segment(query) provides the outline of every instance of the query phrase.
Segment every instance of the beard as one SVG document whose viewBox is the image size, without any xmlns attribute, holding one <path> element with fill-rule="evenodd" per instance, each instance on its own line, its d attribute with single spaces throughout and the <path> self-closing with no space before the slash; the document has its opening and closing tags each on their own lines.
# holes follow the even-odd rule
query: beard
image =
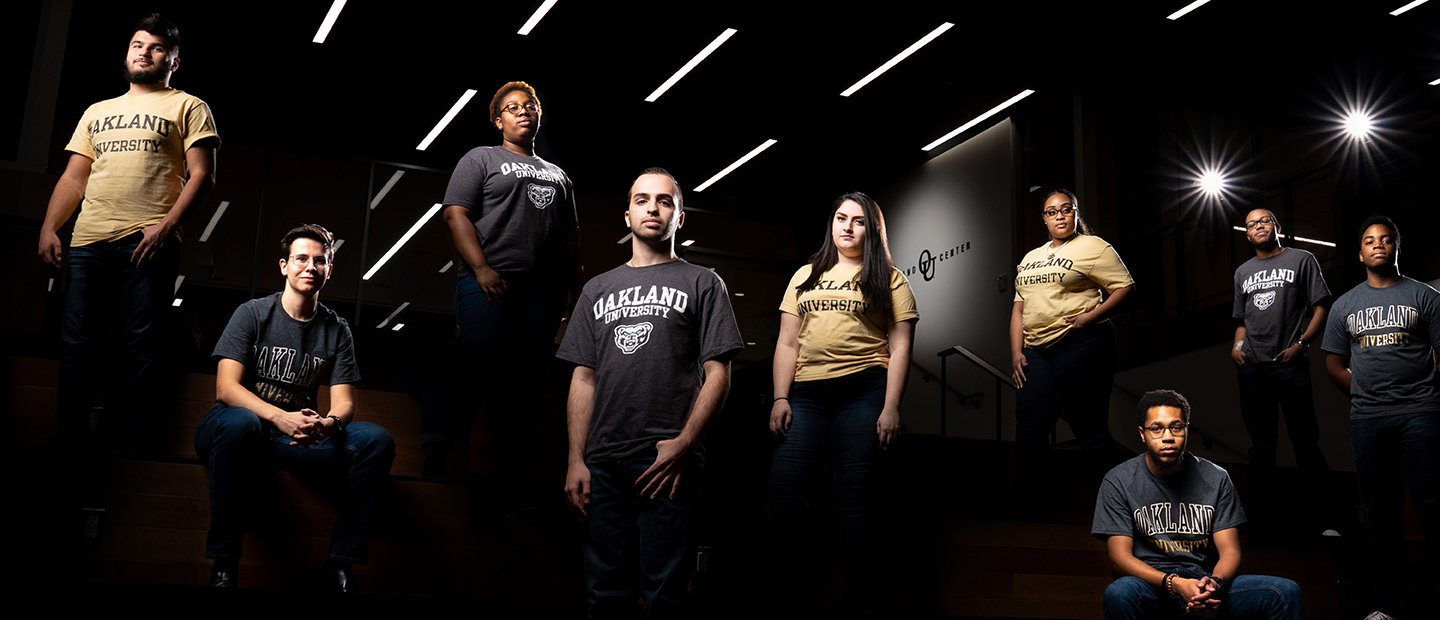
<svg viewBox="0 0 1440 620">
<path fill-rule="evenodd" d="M 148 70 L 139 68 L 132 68 L 131 64 L 127 62 L 124 67 L 124 71 L 127 81 L 133 84 L 148 85 L 161 84 L 168 78 L 169 74 L 168 66 L 164 64 L 154 64 Z"/>
</svg>

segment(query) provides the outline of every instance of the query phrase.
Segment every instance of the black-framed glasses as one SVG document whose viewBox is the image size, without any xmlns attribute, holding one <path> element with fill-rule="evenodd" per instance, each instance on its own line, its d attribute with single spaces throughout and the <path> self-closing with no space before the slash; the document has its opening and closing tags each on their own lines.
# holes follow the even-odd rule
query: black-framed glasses
<svg viewBox="0 0 1440 620">
<path fill-rule="evenodd" d="M 1246 222 L 1246 230 L 1252 230 L 1261 225 L 1276 225 L 1276 219 L 1270 216 L 1264 216 L 1260 218 Z"/>
<path fill-rule="evenodd" d="M 1162 437 L 1166 430 L 1170 432 L 1172 436 L 1179 437 L 1185 435 L 1188 428 L 1188 423 L 1182 422 L 1174 422 L 1168 426 L 1154 425 L 1147 427 L 1142 427 L 1151 437 L 1158 438 Z"/>
<path fill-rule="evenodd" d="M 532 114 L 537 113 L 539 109 L 538 105 L 533 101 L 532 101 L 521 104 L 517 102 L 512 102 L 504 106 L 502 110 L 511 114 L 512 115 L 518 115 L 522 109 Z"/>
<path fill-rule="evenodd" d="M 1059 214 L 1069 215 L 1073 213 L 1078 209 L 1072 204 L 1066 203 L 1057 208 L 1047 208 L 1042 211 L 1045 218 L 1052 218 Z"/>
<path fill-rule="evenodd" d="M 289 261 L 296 263 L 302 266 L 311 265 L 322 268 L 326 267 L 330 260 L 325 256 L 294 255 L 289 257 Z"/>
</svg>

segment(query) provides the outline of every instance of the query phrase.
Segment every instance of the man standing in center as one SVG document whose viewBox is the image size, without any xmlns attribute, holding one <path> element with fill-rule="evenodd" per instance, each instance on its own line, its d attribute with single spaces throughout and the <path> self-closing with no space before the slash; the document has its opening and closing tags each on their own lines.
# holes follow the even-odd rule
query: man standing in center
<svg viewBox="0 0 1440 620">
<path fill-rule="evenodd" d="M 649 168 L 632 183 L 625 221 L 631 232 L 632 258 L 625 264 L 591 279 L 583 288 L 557 356 L 575 364 L 568 399 L 569 463 L 565 486 L 568 501 L 585 522 L 584 555 L 590 618 L 630 618 L 644 604 L 644 617 L 659 618 L 684 615 L 688 590 L 690 534 L 696 511 L 703 451 L 700 441 L 708 425 L 722 406 L 730 384 L 730 359 L 744 347 L 724 283 L 714 272 L 677 258 L 673 238 L 685 219 L 680 184 L 665 169 Z"/>
<path fill-rule="evenodd" d="M 1314 408 L 1308 351 L 1324 330 L 1330 293 L 1314 255 L 1302 249 L 1282 247 L 1279 240 L 1281 227 L 1275 215 L 1267 209 L 1252 209 L 1245 217 L 1245 234 L 1256 255 L 1235 270 L 1233 316 L 1237 323 L 1231 357 L 1237 369 L 1242 417 L 1252 440 L 1248 458 L 1260 485 L 1249 503 L 1268 518 L 1269 499 L 1278 496 L 1273 480 L 1278 440 L 1279 415 L 1282 410 L 1297 466 L 1312 473 L 1327 470 L 1326 460 L 1319 447 L 1319 429 Z"/>
</svg>

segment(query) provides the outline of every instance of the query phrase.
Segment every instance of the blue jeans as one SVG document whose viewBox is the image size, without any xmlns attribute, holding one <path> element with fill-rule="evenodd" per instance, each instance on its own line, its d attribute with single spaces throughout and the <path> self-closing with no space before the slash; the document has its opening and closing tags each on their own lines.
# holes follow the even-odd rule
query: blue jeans
<svg viewBox="0 0 1440 620">
<path fill-rule="evenodd" d="M 532 414 L 534 395 L 541 385 L 546 367 L 552 357 L 554 340 L 564 308 L 566 294 L 563 281 L 559 276 L 547 277 L 540 274 L 502 274 L 508 285 L 507 295 L 496 304 L 488 300 L 473 277 L 460 277 L 457 281 L 455 296 L 455 317 L 460 333 L 460 361 L 451 382 L 456 392 L 432 406 L 428 404 L 422 408 L 421 427 L 423 444 L 449 445 L 457 436 L 463 436 L 468 418 L 457 417 L 457 412 L 471 409 L 460 405 L 467 398 L 479 400 L 489 407 L 503 437 L 501 444 L 517 454 L 502 455 L 501 462 L 513 464 L 532 445 L 528 437 L 513 435 L 525 432 L 522 423 Z"/>
<path fill-rule="evenodd" d="M 244 530 L 243 517 L 251 500 L 246 491 L 260 468 L 279 468 L 288 470 L 341 490 L 328 558 L 335 561 L 364 563 L 367 558 L 369 536 L 379 497 L 395 456 L 394 442 L 387 430 L 379 425 L 363 422 L 349 423 L 341 433 L 328 437 L 309 447 L 291 446 L 289 437 L 248 409 L 217 404 L 204 418 L 197 429 L 195 448 L 208 473 L 211 523 L 206 542 L 206 557 L 217 559 L 238 559 L 241 555 Z"/>
<path fill-rule="evenodd" d="M 624 459 L 587 461 L 591 476 L 591 502 L 588 509 L 583 548 L 589 606 L 589 619 L 686 617 L 689 613 L 688 581 L 693 568 L 690 557 L 692 527 L 697 513 L 701 471 L 700 460 L 692 457 L 687 463 L 681 488 L 673 500 L 664 494 L 652 500 L 642 496 L 634 481 L 655 461 L 654 449 Z M 643 598 L 644 608 L 636 603 Z"/>
<path fill-rule="evenodd" d="M 1371 541 L 1376 608 L 1396 616 L 1404 616 L 1404 584 L 1407 575 L 1403 536 L 1403 486 L 1408 483 L 1417 515 L 1424 531 L 1431 569 L 1427 579 L 1435 578 L 1433 563 L 1440 561 L 1440 499 L 1440 412 L 1394 415 L 1350 420 L 1351 441 L 1361 494 L 1365 505 Z"/>
<path fill-rule="evenodd" d="M 1229 583 L 1217 612 L 1210 618 L 1260 620 L 1300 620 L 1303 616 L 1300 588 L 1294 581 L 1278 577 L 1259 575 L 1239 575 Z M 1104 615 L 1107 620 L 1129 620 L 1184 617 L 1184 602 L 1180 598 L 1163 595 L 1142 579 L 1131 575 L 1115 580 L 1104 592 Z"/>
<path fill-rule="evenodd" d="M 106 381 L 105 374 L 123 367 L 123 382 L 118 386 L 119 404 L 128 414 L 147 411 L 145 404 L 127 401 L 126 396 L 154 398 L 167 365 L 163 349 L 163 326 L 173 293 L 179 262 L 179 238 L 172 238 L 139 268 L 129 260 L 144 234 L 138 232 L 119 240 L 71 247 L 65 265 L 68 283 L 61 316 L 62 338 L 65 346 L 59 370 L 57 408 L 61 436 L 78 437 L 88 426 L 89 410 Z M 116 333 L 125 354 L 123 362 L 107 370 L 104 363 L 111 332 Z"/>
</svg>

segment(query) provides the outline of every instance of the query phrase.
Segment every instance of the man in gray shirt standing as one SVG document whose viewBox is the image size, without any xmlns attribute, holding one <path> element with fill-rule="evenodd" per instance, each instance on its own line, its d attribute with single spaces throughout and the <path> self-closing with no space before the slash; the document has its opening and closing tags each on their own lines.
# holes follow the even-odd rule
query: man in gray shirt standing
<svg viewBox="0 0 1440 620">
<path fill-rule="evenodd" d="M 1242 416 L 1252 440 L 1249 456 L 1254 474 L 1263 482 L 1253 500 L 1275 496 L 1270 487 L 1276 460 L 1279 415 L 1282 410 L 1297 466 L 1307 471 L 1325 471 L 1328 465 L 1318 445 L 1319 430 L 1314 407 L 1307 351 L 1324 329 L 1330 293 L 1313 253 L 1280 245 L 1280 224 L 1271 210 L 1255 208 L 1245 216 L 1245 234 L 1256 255 L 1235 270 L 1233 317 L 1237 322 L 1231 356 L 1237 368 Z"/>
<path fill-rule="evenodd" d="M 1337 299 L 1328 320 L 1323 347 L 1327 354 L 1327 371 L 1332 382 L 1351 399 L 1350 428 L 1356 471 L 1370 529 L 1376 610 L 1366 620 L 1391 620 L 1404 614 L 1404 583 L 1408 580 L 1435 584 L 1434 564 L 1440 560 L 1440 367 L 1440 291 L 1398 273 L 1400 234 L 1394 222 L 1383 216 L 1371 216 L 1361 228 L 1359 257 L 1366 269 L 1366 280 Z M 1428 573 L 1416 576 L 1406 569 L 1403 528 L 1404 488 L 1407 484 L 1425 536 L 1430 565 Z"/>
</svg>

